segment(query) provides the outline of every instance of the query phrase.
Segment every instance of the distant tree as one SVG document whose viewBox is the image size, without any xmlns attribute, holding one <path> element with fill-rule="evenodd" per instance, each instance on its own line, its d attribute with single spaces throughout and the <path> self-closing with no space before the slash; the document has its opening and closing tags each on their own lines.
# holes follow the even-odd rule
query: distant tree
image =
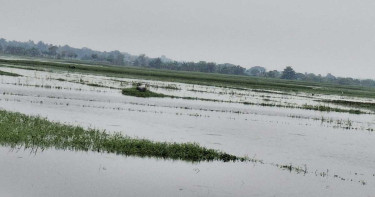
<svg viewBox="0 0 375 197">
<path fill-rule="evenodd" d="M 336 79 L 336 77 L 330 73 L 328 73 L 325 78 L 326 81 L 331 82 L 335 81 Z"/>
<path fill-rule="evenodd" d="M 195 64 L 195 71 L 204 72 L 208 72 L 207 62 L 205 61 L 199 61 L 199 62 Z"/>
<path fill-rule="evenodd" d="M 58 47 L 53 45 L 49 47 L 48 50 L 48 54 L 51 56 L 56 56 L 57 54 Z"/>
<path fill-rule="evenodd" d="M 4 48 L 5 44 L 7 44 L 7 41 L 3 38 L 0 38 L 0 46 L 1 44 Z"/>
<path fill-rule="evenodd" d="M 65 58 L 67 56 L 68 52 L 67 51 L 63 51 L 61 53 L 60 52 L 61 58 Z"/>
<path fill-rule="evenodd" d="M 91 57 L 92 59 L 97 60 L 98 58 L 98 54 L 92 54 Z"/>
<path fill-rule="evenodd" d="M 271 71 L 269 71 L 266 73 L 266 77 L 273 78 L 279 78 L 281 74 L 280 73 L 279 71 L 275 70 Z"/>
<path fill-rule="evenodd" d="M 18 55 L 25 55 L 25 48 L 16 46 L 7 46 L 5 50 L 5 53 L 9 54 Z"/>
<path fill-rule="evenodd" d="M 355 79 L 348 77 L 344 78 L 338 77 L 340 78 L 337 78 L 338 83 L 344 85 L 361 85 L 361 81 L 357 79 Z"/>
<path fill-rule="evenodd" d="M 212 73 L 216 71 L 216 64 L 212 62 L 208 62 L 210 63 L 207 63 L 207 72 Z"/>
<path fill-rule="evenodd" d="M 107 56 L 109 57 L 106 58 L 107 61 L 113 63 L 114 61 L 114 56 L 115 55 L 111 54 Z"/>
<path fill-rule="evenodd" d="M 295 78 L 295 79 L 300 80 L 305 80 L 306 78 L 305 74 L 301 73 L 296 73 Z"/>
<path fill-rule="evenodd" d="M 157 59 L 152 59 L 149 64 L 150 67 L 155 68 L 161 68 L 162 67 L 162 63 L 161 58 L 155 58 Z"/>
<path fill-rule="evenodd" d="M 246 74 L 253 76 L 265 76 L 266 70 L 264 67 L 256 66 L 254 67 L 249 68 L 251 69 L 246 70 Z"/>
<path fill-rule="evenodd" d="M 292 67 L 289 66 L 287 67 L 283 70 L 281 78 L 284 79 L 292 80 L 296 79 L 296 73 Z"/>
<path fill-rule="evenodd" d="M 40 50 L 42 54 L 43 53 L 47 53 L 48 49 L 48 45 L 41 41 L 40 41 L 36 44 L 36 48 Z"/>
<path fill-rule="evenodd" d="M 123 65 L 124 63 L 124 56 L 121 52 L 117 51 L 113 51 L 115 52 L 111 52 L 114 54 L 114 58 L 113 63 L 116 65 Z"/>
<path fill-rule="evenodd" d="M 361 83 L 362 86 L 369 86 L 367 87 L 371 86 L 375 86 L 375 81 L 370 79 L 364 79 L 366 80 L 362 80 Z"/>
<path fill-rule="evenodd" d="M 145 67 L 148 66 L 147 57 L 146 58 L 145 54 L 142 54 L 138 56 L 134 62 L 134 66 L 141 66 Z"/>
<path fill-rule="evenodd" d="M 78 55 L 74 52 L 70 51 L 69 51 L 66 56 L 71 59 L 76 58 L 77 58 Z"/>
<path fill-rule="evenodd" d="M 26 50 L 26 54 L 34 57 L 39 56 L 41 54 L 39 50 L 38 49 L 33 47 L 33 48 Z"/>
</svg>

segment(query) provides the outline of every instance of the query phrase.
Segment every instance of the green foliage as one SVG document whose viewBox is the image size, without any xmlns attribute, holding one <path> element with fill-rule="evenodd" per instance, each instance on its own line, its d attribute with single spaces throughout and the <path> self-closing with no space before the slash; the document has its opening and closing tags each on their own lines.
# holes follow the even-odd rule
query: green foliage
<svg viewBox="0 0 375 197">
<path fill-rule="evenodd" d="M 202 147 L 195 143 L 179 143 L 153 142 L 149 140 L 132 138 L 119 134 L 108 134 L 102 131 L 91 129 L 83 129 L 82 127 L 65 125 L 59 123 L 55 123 L 39 117 L 34 117 L 12 112 L 0 110 L 0 144 L 4 146 L 9 146 L 13 148 L 20 147 L 29 148 L 35 150 L 53 148 L 65 150 L 80 151 L 91 151 L 117 154 L 130 156 L 151 157 L 190 161 L 210 161 L 214 160 L 229 161 L 234 161 L 239 160 L 244 161 L 244 159 L 233 155 Z"/>
<path fill-rule="evenodd" d="M 296 73 L 293 69 L 293 68 L 289 66 L 287 67 L 286 67 L 282 73 L 282 74 L 281 78 L 284 79 L 292 80 L 296 79 Z"/>
<path fill-rule="evenodd" d="M 266 69 L 264 67 L 256 66 L 254 67 L 252 67 L 244 72 L 248 75 L 253 76 L 257 76 L 261 77 L 266 75 Z"/>
</svg>

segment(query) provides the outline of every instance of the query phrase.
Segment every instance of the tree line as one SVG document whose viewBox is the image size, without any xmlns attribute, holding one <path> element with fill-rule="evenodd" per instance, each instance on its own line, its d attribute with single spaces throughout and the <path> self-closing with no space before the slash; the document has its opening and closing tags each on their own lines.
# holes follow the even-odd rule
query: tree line
<svg viewBox="0 0 375 197">
<path fill-rule="evenodd" d="M 315 82 L 323 82 L 344 85 L 354 85 L 370 87 L 375 87 L 375 80 L 367 79 L 361 80 L 363 79 L 356 79 L 348 77 L 337 77 L 329 73 L 327 75 L 323 76 L 319 74 L 317 75 L 313 73 L 300 73 L 295 71 L 292 67 L 288 66 L 282 71 L 273 70 L 269 71 L 267 71 L 265 67 L 256 66 L 246 70 L 246 74 L 251 76 L 271 78 L 277 78 L 291 80 L 295 80 Z"/>
<path fill-rule="evenodd" d="M 32 41 L 23 42 L 15 41 L 8 41 L 0 37 L 0 53 L 14 55 L 36 57 L 41 57 L 58 59 L 77 60 L 81 60 L 106 64 L 125 66 L 133 66 L 160 69 L 214 73 L 241 75 L 245 75 L 270 78 L 277 78 L 291 80 L 297 80 L 319 82 L 327 82 L 345 85 L 375 86 L 375 81 L 370 79 L 362 80 L 350 78 L 336 77 L 331 74 L 324 76 L 311 73 L 299 73 L 289 66 L 282 71 L 273 70 L 267 71 L 265 67 L 256 66 L 246 69 L 241 66 L 227 63 L 223 64 L 219 64 L 212 62 L 201 61 L 197 62 L 182 62 L 171 60 L 164 56 L 153 58 L 148 57 L 144 54 L 138 55 L 132 55 L 128 53 L 121 52 L 117 50 L 108 52 L 104 51 L 97 51 L 87 48 L 73 48 L 68 45 L 60 46 L 45 43 L 41 41 L 36 43 Z"/>
<path fill-rule="evenodd" d="M 138 56 L 118 51 L 117 50 L 108 52 L 95 51 L 88 48 L 74 48 L 67 45 L 62 46 L 58 46 L 50 44 L 47 44 L 41 41 L 35 43 L 32 41 L 23 42 L 13 41 L 8 41 L 2 38 L 0 41 L 0 53 L 15 55 L 61 59 L 80 60 L 90 61 L 107 64 L 146 67 L 161 69 L 202 72 L 213 73 L 233 74 L 238 75 L 244 75 L 246 69 L 238 65 L 228 64 L 218 64 L 211 62 L 199 61 L 201 62 L 182 62 L 174 61 L 163 56 L 156 58 L 147 57 L 144 53 Z"/>
</svg>

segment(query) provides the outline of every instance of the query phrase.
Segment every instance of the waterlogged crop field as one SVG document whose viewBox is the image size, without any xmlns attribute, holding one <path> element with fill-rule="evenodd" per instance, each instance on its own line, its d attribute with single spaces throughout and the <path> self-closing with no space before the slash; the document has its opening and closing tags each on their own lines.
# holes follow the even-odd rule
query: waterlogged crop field
<svg viewBox="0 0 375 197">
<path fill-rule="evenodd" d="M 109 136 L 127 136 L 132 139 L 146 139 L 155 142 L 178 143 L 196 143 L 205 148 L 217 150 L 219 159 L 194 161 L 183 155 L 168 157 L 162 154 L 146 155 L 117 151 L 108 151 L 112 146 L 99 145 L 96 151 L 76 143 L 54 146 L 53 141 L 34 143 L 29 136 L 16 140 L 3 137 L 0 152 L 0 196 L 7 196 L 276 196 L 373 196 L 375 192 L 375 134 L 374 98 L 350 97 L 342 95 L 327 95 L 300 91 L 296 92 L 264 89 L 236 88 L 154 80 L 132 77 L 110 76 L 76 71 L 72 69 L 34 68 L 4 64 L 0 68 L 0 110 L 45 118 L 48 129 L 48 121 L 100 131 Z M 150 91 L 165 96 L 145 98 L 122 95 L 122 89 L 130 88 L 137 83 L 150 84 Z M 237 156 L 239 160 L 229 161 L 226 154 Z M 34 121 L 23 117 L 19 124 Z M 2 125 L 7 119 L 3 113 Z M 14 124 L 14 132 L 20 132 Z"/>
</svg>

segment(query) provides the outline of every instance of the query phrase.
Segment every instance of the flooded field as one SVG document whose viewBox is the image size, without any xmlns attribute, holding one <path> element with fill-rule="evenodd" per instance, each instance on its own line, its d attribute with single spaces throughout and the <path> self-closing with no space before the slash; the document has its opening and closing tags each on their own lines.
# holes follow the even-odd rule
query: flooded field
<svg viewBox="0 0 375 197">
<path fill-rule="evenodd" d="M 375 136 L 373 131 L 375 127 L 374 110 L 323 102 L 327 99 L 374 103 L 375 99 L 304 93 L 208 86 L 127 78 L 120 78 L 53 70 L 32 70 L 10 67 L 0 67 L 0 71 L 18 74 L 19 76 L 0 75 L 0 109 L 31 115 L 44 117 L 51 121 L 104 130 L 109 133 L 119 132 L 128 136 L 166 142 L 196 142 L 205 147 L 215 149 L 239 156 L 246 156 L 263 162 L 203 162 L 195 163 L 182 161 L 132 157 L 110 154 L 49 149 L 37 152 L 22 148 L 0 147 L 0 195 L 5 196 L 174 196 L 372 196 L 375 192 Z M 171 96 L 166 98 L 140 98 L 122 95 L 120 89 L 130 87 L 137 82 L 148 83 L 152 91 Z M 310 109 L 305 106 L 320 106 L 329 107 L 337 111 L 321 111 L 317 108 Z M 354 110 L 360 110 L 361 114 L 349 113 Z"/>
</svg>

